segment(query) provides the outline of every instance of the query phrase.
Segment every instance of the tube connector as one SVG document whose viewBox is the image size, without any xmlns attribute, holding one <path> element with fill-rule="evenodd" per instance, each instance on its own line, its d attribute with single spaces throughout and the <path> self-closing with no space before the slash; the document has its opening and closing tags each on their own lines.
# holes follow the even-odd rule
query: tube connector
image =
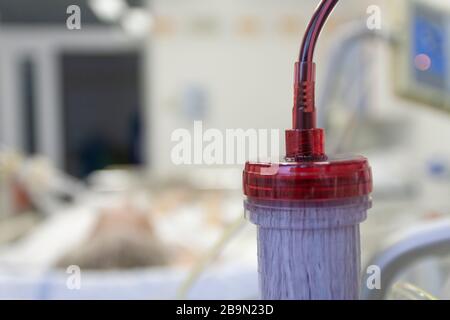
<svg viewBox="0 0 450 320">
<path fill-rule="evenodd" d="M 286 160 L 291 161 L 323 161 L 327 159 L 325 152 L 325 135 L 323 129 L 316 128 L 312 129 L 300 129 L 286 130 Z"/>
<path fill-rule="evenodd" d="M 315 95 L 315 64 L 306 62 L 297 62 L 295 65 L 294 92 L 293 124 L 293 128 L 298 129 L 312 129 L 316 127 L 316 118 Z"/>
</svg>

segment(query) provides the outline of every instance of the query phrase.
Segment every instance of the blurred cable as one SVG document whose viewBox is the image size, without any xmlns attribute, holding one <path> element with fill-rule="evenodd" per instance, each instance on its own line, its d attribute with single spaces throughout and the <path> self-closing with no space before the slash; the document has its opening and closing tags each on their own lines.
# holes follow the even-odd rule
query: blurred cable
<svg viewBox="0 0 450 320">
<path fill-rule="evenodd" d="M 222 235 L 209 251 L 200 259 L 198 261 L 193 267 L 185 280 L 181 285 L 177 293 L 177 299 L 182 300 L 187 298 L 190 291 L 196 282 L 211 262 L 217 258 L 223 251 L 229 242 L 238 234 L 242 227 L 246 224 L 246 221 L 241 214 L 238 219 L 237 219 L 225 229 Z"/>
<path fill-rule="evenodd" d="M 398 282 L 400 283 L 394 284 L 389 295 L 389 300 L 439 300 L 429 293 L 424 290 L 417 287 L 409 283 Z"/>
<path fill-rule="evenodd" d="M 319 104 L 321 108 L 321 112 L 319 114 L 319 127 L 326 127 L 328 122 L 327 118 L 329 114 L 329 108 L 332 100 L 335 96 L 340 77 L 346 68 L 345 63 L 348 59 L 350 51 L 363 42 L 368 41 L 379 40 L 390 45 L 396 44 L 396 38 L 390 33 L 367 29 L 365 20 L 350 23 L 343 27 L 334 38 L 334 43 L 331 50 L 330 59 L 325 73 L 328 77 L 324 77 L 325 81 L 323 88 L 319 97 Z"/>
<path fill-rule="evenodd" d="M 438 222 L 421 225 L 406 231 L 402 235 L 398 235 L 395 239 L 388 240 L 385 246 L 377 253 L 372 257 L 364 270 L 368 270 L 368 266 L 376 266 L 380 269 L 381 281 L 379 290 L 370 290 L 366 284 L 366 279 L 362 282 L 361 293 L 362 300 L 382 300 L 387 297 L 388 291 L 400 274 L 416 262 L 429 257 L 447 257 L 450 253 L 450 220 L 446 219 Z"/>
</svg>

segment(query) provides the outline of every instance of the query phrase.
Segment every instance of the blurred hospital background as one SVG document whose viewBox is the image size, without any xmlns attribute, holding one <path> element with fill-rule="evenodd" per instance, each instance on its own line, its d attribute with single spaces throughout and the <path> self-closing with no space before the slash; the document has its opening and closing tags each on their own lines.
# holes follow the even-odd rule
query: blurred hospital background
<svg viewBox="0 0 450 320">
<path fill-rule="evenodd" d="M 241 185 L 242 165 L 175 165 L 171 159 L 172 134 L 178 127 L 193 131 L 194 121 L 201 121 L 205 129 L 285 129 L 291 126 L 293 68 L 305 28 L 318 1 L 299 0 L 0 0 L 0 299 L 26 299 L 251 299 L 258 298 L 255 228 L 244 220 Z M 362 0 L 341 2 L 326 27 L 316 52 L 319 121 L 327 131 L 328 153 L 361 153 L 368 157 L 373 168 L 375 190 L 368 220 L 362 225 L 363 277 L 368 265 L 379 265 L 387 285 L 378 291 L 362 290 L 364 299 L 450 299 L 450 63 L 450 5 L 447 1 L 415 0 Z M 68 30 L 69 6 L 76 5 L 81 9 L 81 29 Z M 81 288 L 71 281 L 78 271 L 68 266 L 80 266 Z"/>
</svg>

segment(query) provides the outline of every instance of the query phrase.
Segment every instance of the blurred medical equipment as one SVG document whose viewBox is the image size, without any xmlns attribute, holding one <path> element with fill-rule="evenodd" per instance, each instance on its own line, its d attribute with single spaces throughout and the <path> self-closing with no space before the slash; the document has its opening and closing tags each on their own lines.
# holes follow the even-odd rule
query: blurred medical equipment
<svg viewBox="0 0 450 320">
<path fill-rule="evenodd" d="M 40 221 L 41 218 L 31 212 L 31 200 L 28 196 L 24 187 L 19 181 L 17 172 L 21 164 L 21 156 L 0 145 L 0 245 L 13 242 L 30 232 L 35 225 Z"/>
<path fill-rule="evenodd" d="M 54 167 L 44 157 L 34 157 L 24 161 L 22 169 L 19 174 L 19 180 L 25 188 L 38 212 L 44 214 L 54 214 L 59 212 L 62 208 L 75 201 L 79 196 L 87 191 L 85 184 L 77 179 Z"/>
<path fill-rule="evenodd" d="M 421 289 L 409 283 L 398 282 L 391 289 L 388 296 L 388 300 L 437 300 L 437 298 L 428 293 Z"/>
<path fill-rule="evenodd" d="M 370 155 L 373 168 L 377 174 L 374 193 L 377 198 L 409 198 L 415 195 L 417 187 L 417 181 L 409 173 L 410 168 L 396 165 L 405 157 L 404 141 L 408 139 L 407 133 L 410 128 L 410 119 L 406 116 L 399 117 L 392 114 L 388 117 L 378 116 L 375 111 L 377 106 L 373 97 L 377 95 L 377 87 L 373 85 L 375 78 L 374 70 L 379 60 L 377 56 L 378 51 L 373 49 L 376 44 L 384 44 L 384 48 L 391 50 L 397 43 L 396 35 L 388 30 L 371 30 L 367 28 L 366 21 L 357 21 L 346 24 L 337 29 L 333 37 L 326 72 L 324 79 L 324 86 L 319 93 L 319 123 L 332 132 L 327 142 L 333 153 L 337 154 L 350 152 L 352 147 L 361 150 Z M 378 153 L 381 148 L 389 150 L 388 155 Z"/>
<path fill-rule="evenodd" d="M 444 111 L 450 112 L 450 67 L 448 63 L 450 54 L 450 48 L 447 44 L 450 40 L 450 35 L 448 25 L 448 20 L 450 16 L 450 4 L 446 1 L 433 1 L 414 0 L 410 1 L 395 1 L 393 5 L 393 12 L 397 12 L 395 17 L 396 33 L 399 39 L 395 49 L 393 68 L 397 92 L 407 98 L 420 101 Z"/>
<path fill-rule="evenodd" d="M 341 79 L 345 76 L 350 59 L 352 56 L 351 52 L 366 42 L 380 41 L 392 46 L 396 41 L 394 35 L 383 30 L 371 30 L 367 28 L 365 20 L 349 23 L 338 29 L 333 36 L 333 42 L 330 51 L 329 59 L 327 63 L 327 69 L 325 72 L 327 75 L 324 80 L 324 84 L 319 94 L 318 103 L 321 107 L 318 120 L 320 126 L 328 129 L 330 118 L 330 109 L 333 104 L 333 100 L 336 99 L 336 92 Z M 368 58 L 363 61 L 367 63 L 358 63 L 358 76 L 359 80 L 366 79 L 361 82 L 365 85 L 371 69 L 370 62 L 373 60 Z M 360 95 L 367 92 L 367 88 L 360 90 L 347 90 L 349 96 L 352 92 L 361 92 Z M 354 72 L 351 72 L 351 79 L 347 80 L 354 80 Z M 361 97 L 354 100 L 360 102 Z M 352 60 L 352 64 L 356 62 Z"/>
<path fill-rule="evenodd" d="M 15 153 L 7 152 L 6 150 L 0 149 L 0 219 L 11 215 L 15 211 L 14 190 L 14 173 L 18 165 L 19 157 Z"/>
<path fill-rule="evenodd" d="M 413 228 L 409 230 L 404 230 L 402 234 L 387 240 L 384 247 L 374 257 L 366 266 L 376 266 L 380 268 L 381 282 L 381 289 L 370 289 L 366 284 L 366 278 L 362 283 L 362 299 L 373 300 L 378 300 L 385 299 L 390 288 L 394 282 L 406 269 L 410 267 L 416 262 L 428 257 L 444 257 L 450 255 L 450 220 L 446 220 L 431 223 L 427 223 L 422 226 L 418 224 Z M 448 277 L 448 269 L 446 274 L 435 265 L 432 265 L 422 271 L 426 274 L 428 282 L 433 277 L 441 277 L 434 282 L 442 285 L 445 283 L 445 278 Z"/>
<path fill-rule="evenodd" d="M 48 215 L 57 214 L 64 208 L 75 201 L 79 196 L 87 190 L 83 183 L 54 168 L 43 158 L 39 157 L 29 158 L 25 158 L 20 154 L 4 148 L 0 152 L 0 244 L 7 243 L 17 240 L 24 236 L 29 232 Z"/>
</svg>

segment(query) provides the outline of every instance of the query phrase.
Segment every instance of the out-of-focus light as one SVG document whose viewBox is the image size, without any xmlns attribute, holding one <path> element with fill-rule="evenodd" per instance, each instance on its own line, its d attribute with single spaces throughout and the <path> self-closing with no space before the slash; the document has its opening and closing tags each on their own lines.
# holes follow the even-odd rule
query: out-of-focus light
<svg viewBox="0 0 450 320">
<path fill-rule="evenodd" d="M 89 0 L 89 4 L 91 8 L 97 16 L 100 19 L 107 22 L 114 22 L 118 21 L 128 8 L 128 4 L 123 0 Z"/>
<path fill-rule="evenodd" d="M 145 9 L 134 8 L 136 9 L 129 9 L 126 13 L 122 18 L 121 24 L 123 29 L 130 35 L 136 37 L 143 37 L 149 34 L 153 26 L 154 22 L 153 16 Z"/>
<path fill-rule="evenodd" d="M 431 58 L 428 55 L 424 54 L 420 54 L 415 57 L 414 62 L 416 68 L 421 71 L 426 71 L 430 69 L 432 62 Z"/>
</svg>

